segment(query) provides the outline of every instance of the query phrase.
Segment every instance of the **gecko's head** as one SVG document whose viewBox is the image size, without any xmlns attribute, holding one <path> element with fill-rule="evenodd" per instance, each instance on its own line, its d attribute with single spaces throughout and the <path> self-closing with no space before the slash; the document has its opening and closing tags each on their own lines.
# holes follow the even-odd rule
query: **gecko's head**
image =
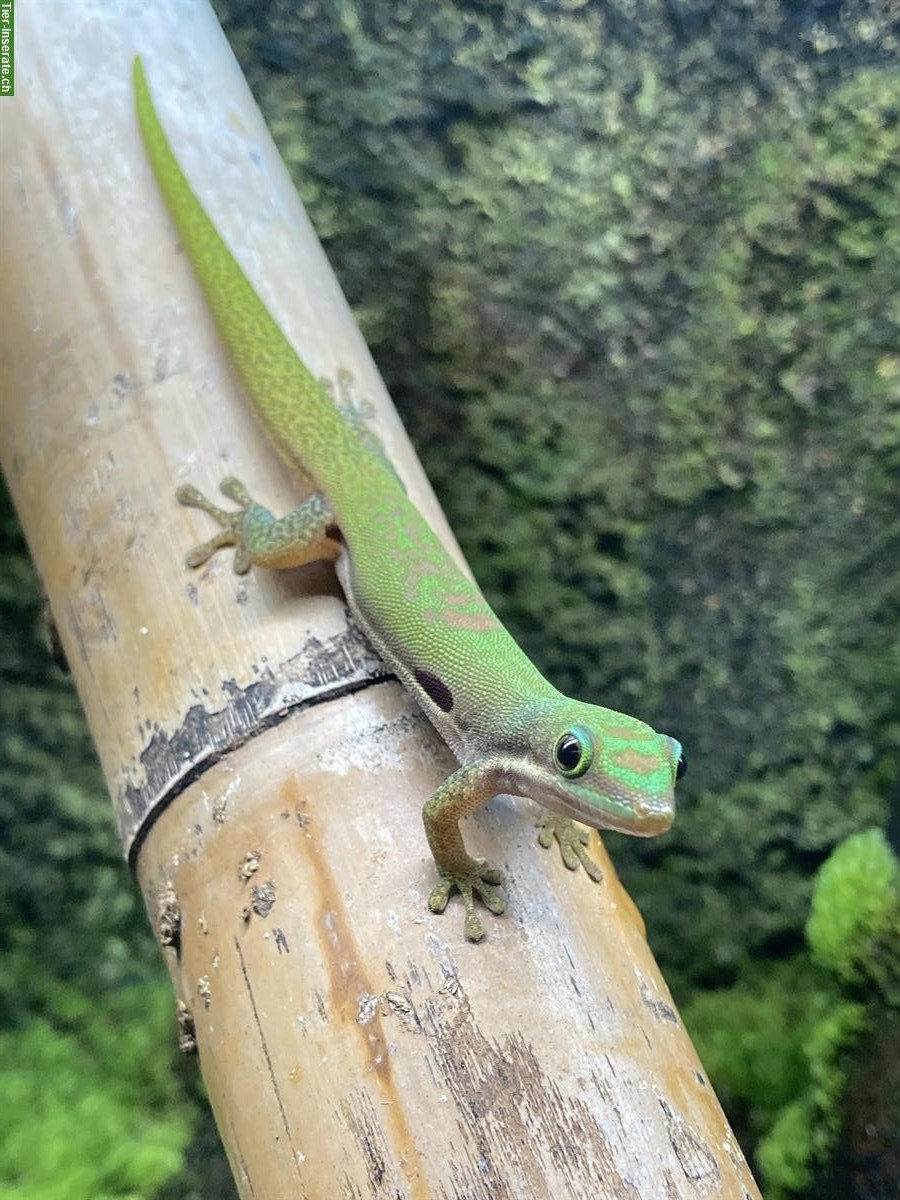
<svg viewBox="0 0 900 1200">
<path fill-rule="evenodd" d="M 543 800 L 552 808 L 592 827 L 612 829 L 638 836 L 652 836 L 668 831 L 675 817 L 674 786 L 686 772 L 686 760 L 680 743 L 675 738 L 661 734 L 637 719 L 600 707 L 567 700 L 563 705 L 555 705 L 533 725 L 529 741 L 547 788 Z"/>
</svg>

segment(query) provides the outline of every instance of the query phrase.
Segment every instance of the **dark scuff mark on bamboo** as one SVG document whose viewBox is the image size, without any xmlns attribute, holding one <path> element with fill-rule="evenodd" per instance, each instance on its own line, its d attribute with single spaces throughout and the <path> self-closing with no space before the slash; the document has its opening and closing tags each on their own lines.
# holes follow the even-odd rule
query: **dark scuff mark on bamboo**
<svg viewBox="0 0 900 1200">
<path fill-rule="evenodd" d="M 197 1054 L 196 1028 L 193 1016 L 187 1004 L 183 1001 L 179 1000 L 177 1004 L 177 1017 L 179 1033 L 178 1042 L 179 1051 L 185 1054 Z"/>
<path fill-rule="evenodd" d="M 673 1007 L 667 1003 L 660 997 L 653 994 L 646 980 L 640 977 L 640 995 L 642 1003 L 653 1015 L 656 1019 L 673 1024 L 678 1026 L 678 1016 Z"/>
<path fill-rule="evenodd" d="M 260 1019 L 250 979 L 239 940 L 234 937 L 234 943 L 252 1011 L 254 1024 L 256 1028 L 266 1063 L 271 1084 L 281 1116 L 283 1125 L 290 1149 L 293 1163 L 299 1177 L 299 1160 L 293 1142 L 290 1125 L 277 1081 L 265 1036 Z"/>
<path fill-rule="evenodd" d="M 361 1148 L 371 1195 L 399 1194 L 395 1184 L 391 1187 L 389 1171 L 390 1150 L 386 1143 L 382 1126 L 375 1111 L 371 1097 L 364 1089 L 358 1088 L 340 1106 L 343 1120 Z M 387 1181 L 389 1190 L 387 1194 L 383 1190 Z"/>
<path fill-rule="evenodd" d="M 252 891 L 251 908 L 260 918 L 266 918 L 275 906 L 276 900 L 276 887 L 273 880 L 269 880 L 262 884 L 253 886 Z"/>
<path fill-rule="evenodd" d="M 157 897 L 157 933 L 161 945 L 172 947 L 178 956 L 181 952 L 181 908 L 171 879 L 166 879 L 163 884 Z"/>
<path fill-rule="evenodd" d="M 699 1137 L 688 1125 L 684 1118 L 676 1114 L 664 1099 L 659 1098 L 659 1103 L 665 1117 L 668 1137 L 686 1177 L 694 1183 L 718 1187 L 721 1181 L 719 1168 L 715 1159 Z"/>
<path fill-rule="evenodd" d="M 427 1061 L 434 1077 L 451 1092 L 463 1136 L 452 1155 L 453 1196 L 516 1200 L 523 1194 L 545 1196 L 548 1165 L 565 1178 L 572 1195 L 590 1195 L 600 1190 L 623 1200 L 642 1200 L 638 1190 L 618 1169 L 616 1152 L 594 1117 L 590 1103 L 581 1097 L 564 1094 L 557 1083 L 544 1072 L 528 1040 L 514 1031 L 495 1041 L 483 1036 L 462 987 L 433 994 L 418 1006 L 417 1017 L 430 1046 Z M 517 1146 L 517 1178 L 509 1177 L 509 1146 Z"/>
</svg>

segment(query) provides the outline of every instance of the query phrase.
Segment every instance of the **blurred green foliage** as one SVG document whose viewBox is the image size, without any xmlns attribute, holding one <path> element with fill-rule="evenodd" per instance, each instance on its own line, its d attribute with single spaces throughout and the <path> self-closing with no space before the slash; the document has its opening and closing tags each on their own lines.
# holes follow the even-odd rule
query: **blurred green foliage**
<svg viewBox="0 0 900 1200">
<path fill-rule="evenodd" d="M 608 839 L 718 1090 L 776 1195 L 888 1197 L 897 1148 L 900 1043 L 892 998 L 889 858 L 869 827 L 885 827 L 900 803 L 900 234 L 900 34 L 890 6 L 730 0 L 498 0 L 494 2 L 219 0 L 220 15 L 460 540 L 492 602 L 558 687 L 635 712 L 683 739 L 691 764 L 674 833 L 650 844 Z M 14 543 L 0 562 L 0 824 L 0 927 L 9 1061 L 23 1070 L 28 1037 L 79 1070 L 92 1038 L 130 1037 L 132 986 L 161 987 L 156 953 L 125 872 L 71 689 L 44 656 L 31 571 Z M 134 1076 L 108 1056 L 109 1170 L 95 1186 L 133 1186 L 113 1165 L 133 1132 Z M 158 1124 L 159 1079 L 140 1108 L 159 1181 L 191 1123 Z M 96 1016 L 70 1025 L 28 982 L 51 971 L 67 994 L 91 996 Z M 206 1151 L 160 1195 L 220 1195 Z M 166 1064 L 170 1041 L 148 1014 L 145 1032 Z M 815 870 L 847 838 L 821 880 L 810 908 Z M 868 897 L 855 916 L 847 908 L 856 886 Z"/>
<path fill-rule="evenodd" d="M 184 1175 L 184 1151 L 195 1130 L 202 1132 L 210 1118 L 198 1107 L 195 1074 L 177 1063 L 174 1000 L 137 891 L 125 868 L 103 782 L 70 680 L 50 662 L 37 582 L 4 489 L 0 486 L 0 811 L 0 1092 L 4 1117 L 0 1134 L 0 1197 L 4 1200 L 135 1200 L 153 1195 L 168 1179 L 183 1178 L 179 1200 L 201 1200 L 196 1180 Z"/>
<path fill-rule="evenodd" d="M 763 1179 L 767 1200 L 775 1200 L 807 1192 L 815 1178 L 815 1169 L 823 1166 L 833 1148 L 843 1120 L 841 1103 L 846 1085 L 846 1056 L 865 1026 L 865 1012 L 863 1004 L 847 1002 L 831 1008 L 812 1029 L 803 1046 L 809 1077 L 806 1089 L 780 1113 L 759 1146 L 757 1156 Z"/>
<path fill-rule="evenodd" d="M 900 865 L 880 829 L 873 829 L 849 838 L 837 848 L 820 870 L 817 878 L 806 935 L 815 960 L 833 972 L 845 984 L 874 985 L 881 992 L 884 1002 L 900 1010 Z"/>
<path fill-rule="evenodd" d="M 179 1174 L 194 1122 L 193 1109 L 175 1072 L 171 987 L 164 982 L 119 990 L 101 998 L 48 978 L 44 982 L 41 1015 L 33 1014 L 0 1036 L 0 1092 L 4 1101 L 4 1126 L 0 1146 L 0 1194 L 6 1200 L 122 1200 L 153 1195 L 159 1186 Z M 32 957 L 29 971 L 40 970 Z"/>
<path fill-rule="evenodd" d="M 847 1095 L 855 1057 L 864 1063 L 874 1042 L 880 1050 L 867 1067 L 882 1073 L 883 1054 L 896 1059 L 900 1050 L 900 990 L 897 985 L 900 962 L 900 864 L 878 828 L 850 836 L 833 851 L 816 876 L 806 935 L 811 952 L 777 964 L 757 964 L 735 987 L 695 994 L 683 1015 L 723 1100 L 760 1139 L 756 1155 L 768 1200 L 780 1200 L 807 1193 L 818 1177 L 820 1182 L 843 1136 L 845 1155 L 856 1159 L 861 1149 L 846 1130 Z M 899 1101 L 896 1096 L 877 1116 L 883 1127 L 893 1124 L 891 1173 L 900 1147 Z M 889 1196 L 897 1181 L 884 1173 L 883 1194 Z"/>
</svg>

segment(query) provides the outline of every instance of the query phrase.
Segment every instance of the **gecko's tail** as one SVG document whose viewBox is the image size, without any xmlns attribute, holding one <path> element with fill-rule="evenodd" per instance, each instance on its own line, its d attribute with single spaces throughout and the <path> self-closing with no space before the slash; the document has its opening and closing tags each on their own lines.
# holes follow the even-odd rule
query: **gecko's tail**
<svg viewBox="0 0 900 1200">
<path fill-rule="evenodd" d="M 336 410 L 284 335 L 210 220 L 180 167 L 156 112 L 139 55 L 133 61 L 133 81 L 137 116 L 146 152 L 167 206 L 223 338 L 257 413 L 283 452 L 293 459 L 293 448 L 309 442 L 309 433 L 326 429 L 338 419 Z"/>
</svg>

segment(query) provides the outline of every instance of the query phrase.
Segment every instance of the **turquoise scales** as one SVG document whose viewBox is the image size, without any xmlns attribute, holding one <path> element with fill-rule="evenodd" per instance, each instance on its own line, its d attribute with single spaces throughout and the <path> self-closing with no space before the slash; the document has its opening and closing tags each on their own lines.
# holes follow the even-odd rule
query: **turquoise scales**
<svg viewBox="0 0 900 1200">
<path fill-rule="evenodd" d="M 225 512 L 190 486 L 178 490 L 180 502 L 206 510 L 221 526 L 219 533 L 189 553 L 188 564 L 197 566 L 222 546 L 235 545 L 235 568 L 241 572 L 253 565 L 285 567 L 321 559 L 333 560 L 354 616 L 381 655 L 420 704 L 462 763 L 423 806 L 425 829 L 440 877 L 428 900 L 433 911 L 443 911 L 454 889 L 464 898 L 466 937 L 479 941 L 485 932 L 473 905 L 476 894 L 496 914 L 505 910 L 502 873 L 467 855 L 458 822 L 500 792 L 531 797 L 549 808 L 539 839 L 545 847 L 557 838 L 567 867 L 582 865 L 597 880 L 600 871 L 585 852 L 586 832 L 572 821 L 647 837 L 667 830 L 674 818 L 674 785 L 685 769 L 681 744 L 633 717 L 565 697 L 544 678 L 510 636 L 475 585 L 463 574 L 410 500 L 371 436 L 339 410 L 290 345 L 205 213 L 177 163 L 151 101 L 140 60 L 134 60 L 134 83 L 139 123 L 153 170 L 244 388 L 273 443 L 311 485 L 312 495 L 280 520 L 256 503 L 236 479 L 225 480 L 221 490 L 240 507 Z"/>
</svg>

